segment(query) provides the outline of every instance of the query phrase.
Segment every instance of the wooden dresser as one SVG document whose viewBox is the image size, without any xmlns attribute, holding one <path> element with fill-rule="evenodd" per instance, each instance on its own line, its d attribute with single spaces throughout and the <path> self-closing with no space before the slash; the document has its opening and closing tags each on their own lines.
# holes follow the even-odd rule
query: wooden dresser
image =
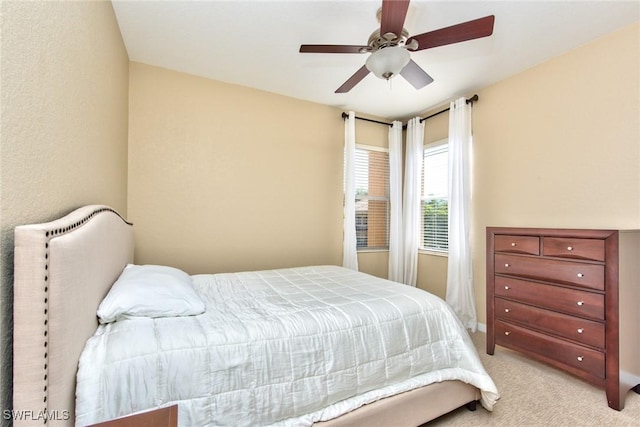
<svg viewBox="0 0 640 427">
<path fill-rule="evenodd" d="M 605 389 L 609 407 L 620 411 L 624 406 L 625 395 L 631 389 L 640 394 L 640 230 L 627 231 L 489 227 L 486 231 L 487 257 L 487 354 L 494 354 L 495 344 L 524 353 L 533 358 L 564 370 Z"/>
</svg>

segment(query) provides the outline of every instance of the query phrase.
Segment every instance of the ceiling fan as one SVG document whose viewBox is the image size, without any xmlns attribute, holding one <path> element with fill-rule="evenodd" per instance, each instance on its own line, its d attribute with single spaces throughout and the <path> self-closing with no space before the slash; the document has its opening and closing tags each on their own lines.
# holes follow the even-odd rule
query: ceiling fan
<svg viewBox="0 0 640 427">
<path fill-rule="evenodd" d="M 417 51 L 489 36 L 493 33 L 495 16 L 491 15 L 451 26 L 409 37 L 408 33 L 403 27 L 410 0 L 382 0 L 382 6 L 378 11 L 378 19 L 381 27 L 371 34 L 367 45 L 300 45 L 300 53 L 370 53 L 366 63 L 341 86 L 334 93 L 345 93 L 349 91 L 372 71 L 378 77 L 387 80 L 399 74 L 416 88 L 420 89 L 432 82 L 433 78 L 426 73 L 420 66 L 411 59 L 409 51 Z"/>
</svg>

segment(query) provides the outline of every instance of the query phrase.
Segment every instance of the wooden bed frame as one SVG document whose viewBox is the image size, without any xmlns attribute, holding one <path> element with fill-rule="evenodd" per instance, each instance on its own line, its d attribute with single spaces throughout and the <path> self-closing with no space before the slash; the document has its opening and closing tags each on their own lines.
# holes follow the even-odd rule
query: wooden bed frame
<svg viewBox="0 0 640 427">
<path fill-rule="evenodd" d="M 133 262 L 133 226 L 109 206 L 92 205 L 80 208 L 61 218 L 48 223 L 20 226 L 15 228 L 13 404 L 14 413 L 23 415 L 14 419 L 14 426 L 33 425 L 74 425 L 75 381 L 79 357 L 87 340 L 95 331 L 98 325 L 96 313 L 97 307 L 127 263 Z M 316 425 L 328 427 L 351 426 L 417 426 L 464 405 L 474 410 L 481 393 L 477 388 L 459 381 L 445 381 L 387 398 L 362 407 L 338 418 Z"/>
</svg>

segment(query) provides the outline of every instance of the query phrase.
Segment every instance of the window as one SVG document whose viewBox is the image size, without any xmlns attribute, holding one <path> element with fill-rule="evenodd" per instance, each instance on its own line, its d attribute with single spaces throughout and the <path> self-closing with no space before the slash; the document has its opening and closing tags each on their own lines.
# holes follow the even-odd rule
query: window
<svg viewBox="0 0 640 427">
<path fill-rule="evenodd" d="M 388 150 L 381 148 L 357 145 L 355 155 L 355 186 L 356 236 L 358 249 L 388 249 L 389 217 L 389 207 L 390 203 L 389 190 L 389 161 Z"/>
<path fill-rule="evenodd" d="M 422 228 L 422 235 L 420 249 L 439 252 L 448 252 L 448 145 L 446 139 L 426 146 L 424 150 L 422 178 Z"/>
</svg>

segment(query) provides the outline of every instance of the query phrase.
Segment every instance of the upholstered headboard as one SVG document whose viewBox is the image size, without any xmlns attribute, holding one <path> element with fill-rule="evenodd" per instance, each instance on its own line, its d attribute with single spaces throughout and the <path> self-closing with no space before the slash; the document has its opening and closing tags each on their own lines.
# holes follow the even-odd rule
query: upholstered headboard
<svg viewBox="0 0 640 427">
<path fill-rule="evenodd" d="M 80 208 L 57 220 L 48 223 L 20 226 L 15 228 L 13 374 L 13 408 L 23 419 L 14 419 L 14 425 L 73 425 L 75 398 L 75 381 L 78 359 L 86 341 L 94 332 L 98 324 L 96 314 L 97 307 L 125 266 L 133 260 L 133 227 L 114 210 L 106 206 L 94 205 Z"/>
</svg>

